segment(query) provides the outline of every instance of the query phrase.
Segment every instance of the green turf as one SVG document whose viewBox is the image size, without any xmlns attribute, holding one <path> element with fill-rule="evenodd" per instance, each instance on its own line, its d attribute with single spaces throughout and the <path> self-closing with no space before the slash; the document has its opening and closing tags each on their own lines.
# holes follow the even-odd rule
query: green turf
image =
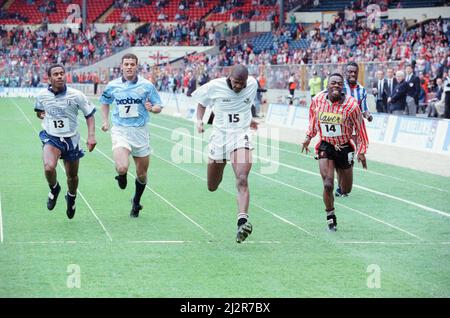
<svg viewBox="0 0 450 318">
<path fill-rule="evenodd" d="M 369 169 L 376 174 L 355 169 L 355 187 L 348 198 L 335 199 L 339 230 L 335 233 L 327 233 L 321 196 L 322 186 L 318 173 L 317 161 L 299 154 L 299 145 L 280 143 L 279 160 L 283 164 L 274 175 L 260 172 L 268 163 L 257 159 L 250 176 L 251 205 L 250 212 L 255 231 L 243 245 L 235 244 L 236 214 L 235 183 L 231 167 L 226 168 L 221 188 L 213 194 L 206 189 L 206 164 L 185 162 L 174 164 L 171 159 L 176 146 L 176 132 L 181 130 L 198 138 L 190 122 L 161 114 L 153 117 L 150 128 L 154 153 L 151 160 L 148 186 L 142 198 L 144 209 L 138 219 L 129 219 L 130 199 L 134 191 L 133 179 L 129 175 L 129 187 L 123 191 L 117 187 L 111 155 L 110 135 L 97 129 L 97 150 L 87 154 L 81 161 L 79 190 L 89 205 L 78 195 L 76 216 L 69 221 L 65 214 L 65 203 L 62 195 L 53 213 L 47 210 L 45 204 L 48 189 L 43 173 L 40 142 L 36 132 L 40 130 L 40 121 L 34 116 L 32 99 L 0 99 L 0 107 L 3 111 L 0 128 L 0 191 L 4 240 L 0 245 L 0 297 L 309 297 L 450 297 L 450 218 L 437 212 L 449 213 L 449 178 L 369 161 Z M 69 264 L 77 264 L 81 272 L 81 288 L 67 288 Z M 371 263 L 380 267 L 380 288 L 368 288 L 367 283 L 370 273 L 366 271 Z M 64 192 L 67 188 L 62 169 L 58 167 L 58 177 Z M 86 124 L 80 115 L 81 134 L 86 138 Z M 101 124 L 99 111 L 96 116 L 98 128 Z M 134 175 L 134 164 L 129 169 Z"/>
</svg>

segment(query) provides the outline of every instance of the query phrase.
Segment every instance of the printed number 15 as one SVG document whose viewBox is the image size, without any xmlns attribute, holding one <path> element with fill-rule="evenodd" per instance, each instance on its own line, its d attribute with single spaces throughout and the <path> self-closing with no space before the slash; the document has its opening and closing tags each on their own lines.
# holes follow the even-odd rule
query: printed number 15
<svg viewBox="0 0 450 318">
<path fill-rule="evenodd" d="M 234 123 L 239 122 L 239 114 L 228 114 L 229 120 L 230 123 Z"/>
</svg>

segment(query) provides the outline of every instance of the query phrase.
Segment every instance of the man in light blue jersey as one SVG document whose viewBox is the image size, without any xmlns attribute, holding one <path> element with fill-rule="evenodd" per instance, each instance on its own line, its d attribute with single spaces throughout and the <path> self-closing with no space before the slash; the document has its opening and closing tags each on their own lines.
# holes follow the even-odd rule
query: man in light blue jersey
<svg viewBox="0 0 450 318">
<path fill-rule="evenodd" d="M 42 126 L 44 130 L 40 132 L 39 136 L 43 144 L 43 159 L 45 175 L 50 188 L 47 203 L 47 208 L 52 211 L 55 206 L 61 188 L 57 180 L 56 166 L 59 158 L 63 159 L 67 178 L 68 191 L 65 197 L 67 205 L 66 213 L 69 219 L 72 219 L 75 213 L 75 202 L 78 184 L 78 177 L 79 159 L 85 155 L 79 145 L 80 135 L 78 131 L 78 120 L 77 122 L 78 111 L 81 110 L 85 117 L 88 129 L 87 147 L 89 151 L 93 150 L 96 144 L 95 135 L 95 107 L 87 98 L 83 93 L 75 89 L 66 87 L 65 74 L 65 70 L 63 66 L 55 63 L 48 68 L 48 75 L 50 83 L 48 89 L 40 93 L 37 97 L 35 105 L 35 110 L 38 118 L 42 119 Z"/>
<path fill-rule="evenodd" d="M 160 97 L 154 85 L 149 81 L 137 75 L 138 65 L 138 59 L 136 55 L 132 54 L 125 54 L 122 58 L 122 77 L 109 82 L 100 99 L 102 105 L 103 131 L 108 131 L 110 127 L 109 114 L 111 104 L 115 101 L 115 106 L 112 111 L 112 124 L 111 133 L 113 154 L 116 170 L 118 174 L 115 178 L 118 182 L 120 188 L 125 189 L 127 185 L 127 175 L 129 164 L 129 156 L 132 155 L 136 166 L 135 193 L 132 200 L 131 217 L 139 217 L 139 211 L 143 208 L 140 202 L 141 197 L 145 189 L 147 182 L 147 173 L 149 165 L 149 158 L 151 151 L 149 140 L 149 134 L 147 126 L 149 119 L 149 112 L 156 114 L 161 112 L 162 109 Z"/>
</svg>

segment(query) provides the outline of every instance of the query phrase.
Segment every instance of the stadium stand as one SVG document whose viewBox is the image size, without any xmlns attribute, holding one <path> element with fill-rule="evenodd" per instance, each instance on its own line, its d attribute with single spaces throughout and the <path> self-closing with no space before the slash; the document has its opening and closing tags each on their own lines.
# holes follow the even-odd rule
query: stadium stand
<svg viewBox="0 0 450 318">
<path fill-rule="evenodd" d="M 0 18 L 3 24 L 38 24 L 46 21 L 49 23 L 64 23 L 71 12 L 66 11 L 69 5 L 73 4 L 81 6 L 82 0 L 58 1 L 54 0 L 46 1 L 24 0 L 14 0 L 7 9 L 2 9 L 2 13 L 6 18 Z M 113 4 L 113 0 L 107 0 L 105 1 L 88 1 L 87 15 L 89 23 L 95 22 L 98 17 L 108 8 Z"/>
</svg>

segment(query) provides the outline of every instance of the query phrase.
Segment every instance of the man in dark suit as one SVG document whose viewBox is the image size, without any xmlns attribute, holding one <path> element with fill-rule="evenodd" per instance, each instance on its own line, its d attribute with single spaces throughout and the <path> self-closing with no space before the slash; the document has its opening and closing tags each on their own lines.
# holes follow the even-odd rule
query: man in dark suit
<svg viewBox="0 0 450 318">
<path fill-rule="evenodd" d="M 414 73 L 413 65 L 409 64 L 405 67 L 406 74 L 406 78 L 405 80 L 408 84 L 408 90 L 406 102 L 407 102 L 407 112 L 409 116 L 416 116 L 417 109 L 420 92 L 421 89 L 420 84 L 420 80 Z"/>
<path fill-rule="evenodd" d="M 386 71 L 386 79 L 385 77 L 386 84 L 385 86 L 386 96 L 387 101 L 394 93 L 397 86 L 398 85 L 397 80 L 394 75 L 394 71 L 392 68 L 388 68 Z M 388 101 L 387 106 L 387 110 L 390 114 L 391 112 L 390 107 L 390 103 Z"/>
<path fill-rule="evenodd" d="M 372 86 L 372 90 L 374 97 L 375 95 L 376 103 L 376 108 L 378 113 L 386 113 L 387 111 L 387 84 L 384 78 L 384 73 L 380 70 L 376 72 L 376 79 L 373 84 Z"/>
<path fill-rule="evenodd" d="M 396 77 L 398 84 L 392 96 L 388 98 L 388 103 L 390 103 L 390 111 L 395 115 L 403 115 L 405 110 L 407 106 L 407 100 L 406 102 L 409 86 L 408 82 L 405 81 L 405 73 L 402 71 L 396 71 Z"/>
</svg>

